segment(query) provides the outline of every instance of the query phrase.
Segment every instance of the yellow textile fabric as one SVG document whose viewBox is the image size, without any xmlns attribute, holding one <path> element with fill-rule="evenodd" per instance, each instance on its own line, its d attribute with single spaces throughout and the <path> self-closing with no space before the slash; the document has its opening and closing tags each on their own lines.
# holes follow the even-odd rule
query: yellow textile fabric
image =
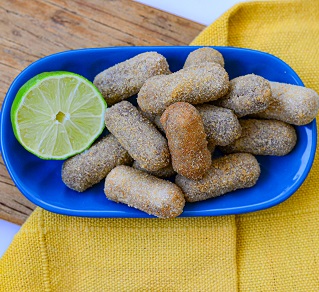
<svg viewBox="0 0 319 292">
<path fill-rule="evenodd" d="M 237 257 L 238 287 L 240 291 L 319 291 L 319 164 L 317 154 L 312 169 L 307 179 L 301 187 L 290 199 L 279 205 L 264 211 L 244 215 L 236 216 L 237 234 Z M 319 92 L 319 1 L 305 1 L 271 1 L 249 2 L 236 5 L 220 18 L 212 25 L 208 27 L 193 41 L 191 45 L 214 45 L 243 47 L 259 50 L 270 53 L 280 58 L 291 66 L 297 73 L 303 81 L 305 85 Z"/>
<path fill-rule="evenodd" d="M 0 262 L 0 291 L 238 291 L 319 291 L 319 201 L 316 196 L 319 192 L 319 164 L 317 156 L 312 169 L 302 187 L 288 200 L 276 207 L 260 212 L 237 216 L 194 218 L 179 218 L 171 220 L 153 219 L 101 219 L 79 218 L 57 215 L 38 208 L 23 226 Z M 287 62 L 296 71 L 307 86 L 319 91 L 319 1 L 304 1 L 248 2 L 235 6 L 200 34 L 191 45 L 216 45 L 246 47 L 272 53 Z"/>
<path fill-rule="evenodd" d="M 42 209 L 37 208 L 16 236 L 0 263 L 0 291 L 140 291 L 212 291 L 236 291 L 237 283 L 235 229 L 234 216 L 209 218 L 182 218 L 170 220 L 160 219 L 101 219 L 77 218 L 53 214 Z"/>
</svg>

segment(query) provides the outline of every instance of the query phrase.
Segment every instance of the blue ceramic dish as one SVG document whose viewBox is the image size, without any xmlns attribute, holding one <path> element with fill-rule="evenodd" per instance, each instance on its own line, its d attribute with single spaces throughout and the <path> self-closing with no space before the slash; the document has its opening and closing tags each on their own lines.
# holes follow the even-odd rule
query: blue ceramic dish
<svg viewBox="0 0 319 292">
<path fill-rule="evenodd" d="M 14 136 L 10 119 L 10 113 L 11 105 L 18 90 L 27 80 L 42 72 L 61 70 L 74 72 L 82 75 L 91 80 L 101 71 L 113 65 L 146 51 L 156 51 L 166 57 L 172 71 L 180 69 L 189 53 L 198 47 L 123 47 L 88 49 L 63 52 L 43 58 L 32 64 L 19 74 L 10 87 L 3 103 L 1 117 L 1 133 L 0 137 L 2 156 L 6 166 L 14 182 L 19 189 L 30 201 L 43 208 L 56 213 L 78 216 L 95 217 L 134 217 L 149 218 L 154 217 L 133 208 L 107 200 L 103 192 L 103 181 L 92 188 L 82 193 L 78 193 L 67 188 L 61 180 L 61 171 L 62 161 L 51 161 L 41 160 L 25 150 L 18 142 Z M 317 135 L 315 120 L 308 125 L 296 127 L 298 139 L 297 145 L 291 153 L 283 157 L 263 156 L 257 157 L 261 167 L 261 175 L 255 187 L 235 191 L 220 197 L 196 203 L 187 203 L 181 217 L 198 216 L 210 216 L 245 213 L 259 210 L 271 207 L 280 203 L 288 198 L 298 189 L 305 179 L 311 167 L 315 155 Z M 272 81 L 303 85 L 296 73 L 285 63 L 272 55 L 252 50 L 228 47 L 215 47 L 223 54 L 225 61 L 225 67 L 231 78 L 251 73 L 260 75 Z"/>
</svg>

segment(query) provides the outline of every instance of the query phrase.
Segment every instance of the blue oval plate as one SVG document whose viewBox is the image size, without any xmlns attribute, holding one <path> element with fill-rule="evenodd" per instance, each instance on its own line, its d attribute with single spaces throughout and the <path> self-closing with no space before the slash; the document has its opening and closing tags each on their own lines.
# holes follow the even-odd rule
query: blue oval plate
<svg viewBox="0 0 319 292">
<path fill-rule="evenodd" d="M 106 199 L 103 190 L 103 181 L 83 193 L 79 193 L 67 188 L 61 180 L 61 171 L 62 161 L 48 161 L 39 159 L 25 150 L 18 142 L 14 136 L 10 119 L 10 109 L 15 96 L 20 87 L 28 80 L 41 72 L 61 70 L 74 72 L 82 75 L 91 80 L 101 71 L 113 65 L 146 51 L 156 51 L 166 57 L 172 71 L 180 70 L 188 54 L 199 47 L 119 47 L 75 50 L 55 54 L 36 61 L 19 74 L 10 87 L 2 106 L 0 141 L 3 159 L 8 170 L 17 187 L 30 201 L 43 208 L 56 213 L 78 216 L 95 217 L 134 217 L 151 218 L 152 216 L 123 204 L 117 204 Z M 245 213 L 268 208 L 278 204 L 290 197 L 302 184 L 311 168 L 315 155 L 317 135 L 315 120 L 308 125 L 296 127 L 298 139 L 297 145 L 291 153 L 283 157 L 265 156 L 257 157 L 261 167 L 261 175 L 255 187 L 235 191 L 217 198 L 195 203 L 187 203 L 181 217 L 198 216 L 210 216 Z M 231 79 L 238 76 L 253 73 L 260 75 L 269 80 L 299 85 L 304 85 L 299 77 L 286 63 L 271 55 L 261 52 L 252 50 L 228 47 L 214 47 L 223 54 L 225 61 L 225 67 Z"/>
</svg>

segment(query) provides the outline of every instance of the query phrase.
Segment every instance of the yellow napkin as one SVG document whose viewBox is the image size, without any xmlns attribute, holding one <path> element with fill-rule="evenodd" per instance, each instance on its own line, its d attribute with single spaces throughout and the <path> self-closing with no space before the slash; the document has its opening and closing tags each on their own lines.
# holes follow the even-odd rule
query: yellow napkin
<svg viewBox="0 0 319 292">
<path fill-rule="evenodd" d="M 237 291 L 319 291 L 319 198 L 318 158 L 316 158 L 310 174 L 301 188 L 290 199 L 278 206 L 267 210 L 240 216 L 189 218 L 169 220 L 151 219 L 101 219 L 75 218 L 53 214 L 38 208 L 23 226 L 0 262 L 0 291 Z M 306 1 L 251 2 L 240 4 L 234 7 L 201 33 L 191 45 L 214 45 L 247 47 L 271 53 L 281 58 L 295 69 L 306 85 L 319 92 L 319 1 Z"/>
<path fill-rule="evenodd" d="M 317 154 L 312 169 L 304 184 L 290 199 L 276 207 L 264 211 L 246 215 L 236 216 L 237 236 L 237 259 L 238 287 L 243 291 L 319 291 L 319 164 Z M 191 45 L 214 45 L 244 47 L 259 50 L 273 54 L 285 61 L 294 69 L 307 86 L 319 92 L 319 1 L 305 1 L 288 1 L 250 2 L 237 5 L 232 8 L 212 25 L 207 28 L 193 41 Z"/>
</svg>

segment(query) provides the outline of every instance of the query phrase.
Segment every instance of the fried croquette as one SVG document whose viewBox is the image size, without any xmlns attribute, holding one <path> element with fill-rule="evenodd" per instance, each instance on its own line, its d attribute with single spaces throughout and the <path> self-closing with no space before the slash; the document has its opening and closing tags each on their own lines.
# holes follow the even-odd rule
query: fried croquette
<svg viewBox="0 0 319 292">
<path fill-rule="evenodd" d="M 271 102 L 267 109 L 254 115 L 254 117 L 262 118 L 267 119 L 273 119 L 280 120 L 287 123 L 295 125 L 305 125 L 311 122 L 315 118 L 318 113 L 319 107 L 319 97 L 318 93 L 311 89 L 300 86 L 282 83 L 274 82 L 270 82 L 271 89 L 272 93 Z"/>
<path fill-rule="evenodd" d="M 123 62 L 117 64 L 105 70 L 97 75 L 94 80 L 94 84 L 99 90 L 101 92 L 107 103 L 110 106 L 138 93 L 138 92 L 146 80 L 153 76 L 164 74 L 170 74 L 169 66 L 164 56 L 155 52 L 145 52 Z"/>
<path fill-rule="evenodd" d="M 257 155 L 267 155 L 282 156 L 287 154 L 292 151 L 297 141 L 297 135 L 293 126 L 281 121 L 273 120 L 266 120 L 249 119 L 245 120 L 240 120 L 240 124 L 242 128 L 242 136 L 232 143 L 226 146 L 220 148 L 224 153 L 245 152 Z"/>
<path fill-rule="evenodd" d="M 206 136 L 201 116 L 194 106 L 188 103 L 182 102 L 178 102 L 171 105 L 166 109 L 161 118 L 161 122 L 165 130 L 171 156 L 173 169 L 178 173 L 186 177 L 193 179 L 201 179 L 211 164 L 211 152 L 208 150 Z"/>
<path fill-rule="evenodd" d="M 120 143 L 128 152 L 134 160 L 138 161 L 141 167 L 150 171 L 156 171 L 169 165 L 170 161 L 170 156 L 167 141 L 151 122 L 146 118 L 128 101 L 123 101 L 116 104 L 106 110 L 105 115 L 105 123 L 108 130 L 117 138 Z"/>
<path fill-rule="evenodd" d="M 224 67 L 224 59 L 221 53 L 218 51 L 212 48 L 208 47 L 205 47 L 195 50 L 189 54 L 184 64 L 184 68 L 195 66 L 201 63 L 205 63 L 209 62 L 216 63 Z"/>
<path fill-rule="evenodd" d="M 238 117 L 242 117 L 249 114 L 252 114 L 263 111 L 269 106 L 271 98 L 271 91 L 269 82 L 264 78 L 260 76 L 253 74 L 247 74 L 249 75 L 242 76 L 235 78 L 230 81 L 230 89 L 228 94 L 214 102 L 215 105 L 231 109 Z"/>
<path fill-rule="evenodd" d="M 154 114 L 162 114 L 168 106 L 176 102 L 187 102 L 191 104 L 199 104 L 215 100 L 223 96 L 228 92 L 229 84 L 229 78 L 227 73 L 223 67 L 214 63 L 204 63 L 198 65 L 183 69 L 169 75 L 161 75 L 153 77 L 147 80 L 142 87 L 138 95 L 137 101 L 142 111 Z"/>
<path fill-rule="evenodd" d="M 181 188 L 184 193 L 185 198 L 187 202 L 193 202 L 200 201 L 219 196 L 238 189 L 247 188 L 251 187 L 255 185 L 260 175 L 260 167 L 257 160 L 253 155 L 246 153 L 236 153 L 214 159 L 210 168 L 201 180 L 191 180 L 181 175 L 176 175 L 175 183 Z"/>
<path fill-rule="evenodd" d="M 180 188 L 173 183 L 156 177 L 131 167 L 127 166 L 120 166 L 113 169 L 106 177 L 104 191 L 107 198 L 113 201 L 123 203 L 152 215 L 162 218 L 172 218 L 181 214 L 183 210 L 185 203 L 184 195 Z"/>
<path fill-rule="evenodd" d="M 84 152 L 66 160 L 63 164 L 62 169 L 62 180 L 68 187 L 79 192 L 82 192 L 101 181 L 115 166 L 123 164 L 128 165 L 133 164 L 133 160 L 125 149 L 121 145 L 115 137 L 111 134 L 109 134 Z"/>
</svg>

